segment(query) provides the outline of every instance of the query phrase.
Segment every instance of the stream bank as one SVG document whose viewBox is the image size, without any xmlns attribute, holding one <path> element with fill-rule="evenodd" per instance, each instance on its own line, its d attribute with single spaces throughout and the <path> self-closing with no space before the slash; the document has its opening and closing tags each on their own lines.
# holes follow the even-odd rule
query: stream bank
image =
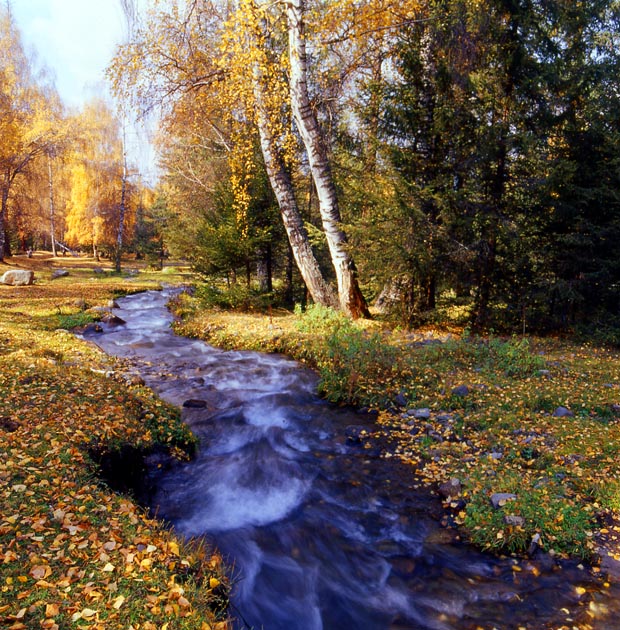
<svg viewBox="0 0 620 630">
<path fill-rule="evenodd" d="M 616 591 L 609 589 L 576 562 L 555 560 L 546 554 L 527 560 L 493 558 L 479 552 L 446 533 L 431 515 L 438 502 L 408 467 L 350 439 L 353 427 L 373 429 L 374 417 L 350 409 L 333 407 L 316 396 L 316 375 L 285 357 L 247 352 L 228 352 L 172 334 L 166 303 L 170 296 L 166 291 L 122 298 L 115 313 L 127 324 L 103 326 L 103 332 L 88 336 L 107 352 L 130 359 L 148 386 L 152 387 L 163 399 L 183 409 L 183 417 L 200 442 L 195 460 L 157 473 L 151 508 L 185 537 L 204 537 L 215 544 L 233 568 L 234 587 L 231 599 L 237 627 L 315 629 L 326 628 L 464 630 L 479 628 L 531 629 L 575 627 L 609 630 L 616 627 L 611 611 Z"/>
</svg>

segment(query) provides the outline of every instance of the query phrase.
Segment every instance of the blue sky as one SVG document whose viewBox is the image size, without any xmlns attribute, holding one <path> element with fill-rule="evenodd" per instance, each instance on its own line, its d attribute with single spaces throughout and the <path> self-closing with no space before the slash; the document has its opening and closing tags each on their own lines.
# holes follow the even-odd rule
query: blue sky
<svg viewBox="0 0 620 630">
<path fill-rule="evenodd" d="M 126 22 L 119 0 L 10 0 L 11 12 L 21 33 L 26 50 L 32 52 L 36 59 L 35 67 L 39 69 L 44 67 L 55 76 L 56 87 L 65 105 L 71 108 L 79 108 L 94 96 L 109 98 L 109 91 L 104 75 L 105 68 L 111 60 L 118 45 L 126 40 Z M 139 165 L 142 175 L 151 181 L 156 177 L 155 156 L 146 131 L 140 126 L 134 126 L 128 133 L 128 148 L 131 161 Z"/>
<path fill-rule="evenodd" d="M 125 22 L 119 0 L 10 0 L 12 14 L 21 32 L 26 49 L 35 53 L 38 67 L 45 66 L 55 75 L 57 89 L 65 104 L 71 107 L 79 107 L 92 96 L 105 95 L 104 70 L 111 59 L 117 45 L 124 40 Z"/>
</svg>

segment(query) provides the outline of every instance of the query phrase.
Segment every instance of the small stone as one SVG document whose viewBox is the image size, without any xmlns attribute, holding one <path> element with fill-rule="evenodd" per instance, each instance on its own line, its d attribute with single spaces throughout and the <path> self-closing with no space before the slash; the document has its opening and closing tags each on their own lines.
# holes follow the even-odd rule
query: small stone
<svg viewBox="0 0 620 630">
<path fill-rule="evenodd" d="M 207 407 L 207 403 L 205 400 L 197 399 L 189 399 L 184 401 L 182 406 L 186 408 L 205 408 Z"/>
<path fill-rule="evenodd" d="M 407 412 L 408 416 L 411 416 L 417 419 L 429 419 L 431 414 L 430 409 L 426 408 L 420 408 L 416 409 L 409 409 Z"/>
<path fill-rule="evenodd" d="M 361 444 L 363 440 L 369 438 L 367 427 L 363 426 L 354 425 L 350 425 L 345 428 L 345 433 L 347 441 L 352 444 Z"/>
<path fill-rule="evenodd" d="M 103 329 L 100 324 L 96 323 L 90 323 L 86 325 L 77 329 L 80 333 L 84 334 L 95 333 L 102 333 Z"/>
<path fill-rule="evenodd" d="M 555 410 L 552 415 L 555 417 L 572 417 L 574 416 L 574 412 L 573 412 L 567 408 L 562 406 L 558 406 Z"/>
<path fill-rule="evenodd" d="M 141 376 L 137 374 L 128 374 L 123 377 L 125 381 L 128 385 L 135 386 L 144 386 L 145 382 Z"/>
<path fill-rule="evenodd" d="M 443 414 L 436 416 L 436 420 L 442 424 L 447 425 L 445 424 L 450 424 L 454 422 L 454 417 L 448 414 Z"/>
<path fill-rule="evenodd" d="M 503 457 L 503 453 L 499 452 L 493 452 L 489 453 L 490 458 L 497 461 L 502 459 Z"/>
<path fill-rule="evenodd" d="M 394 397 L 394 404 L 399 407 L 405 407 L 407 404 L 407 399 L 401 392 Z"/>
<path fill-rule="evenodd" d="M 460 495 L 462 488 L 462 484 L 458 478 L 451 478 L 451 479 L 441 484 L 438 489 L 439 494 L 446 499 Z"/>
<path fill-rule="evenodd" d="M 503 519 L 504 523 L 509 526 L 518 527 L 523 527 L 525 524 L 525 519 L 520 516 L 509 514 L 511 515 L 505 515 Z"/>
<path fill-rule="evenodd" d="M 120 325 L 122 325 L 126 323 L 126 321 L 119 317 L 115 315 L 111 314 L 107 314 L 106 316 L 102 317 L 101 321 L 109 325 L 115 326 Z"/>
<path fill-rule="evenodd" d="M 494 493 L 490 498 L 491 503 L 494 509 L 498 509 L 502 507 L 509 501 L 513 501 L 517 499 L 517 495 L 510 493 Z"/>
<path fill-rule="evenodd" d="M 543 377 L 550 378 L 551 374 L 551 371 L 547 369 L 540 369 L 542 370 L 538 370 L 537 375 Z"/>
<path fill-rule="evenodd" d="M 451 390 L 452 395 L 461 397 L 465 397 L 469 395 L 470 391 L 469 387 L 465 385 L 461 385 L 456 387 Z"/>
<path fill-rule="evenodd" d="M 52 272 L 51 279 L 56 279 L 61 277 L 65 277 L 69 275 L 69 271 L 65 269 L 57 269 Z"/>
</svg>

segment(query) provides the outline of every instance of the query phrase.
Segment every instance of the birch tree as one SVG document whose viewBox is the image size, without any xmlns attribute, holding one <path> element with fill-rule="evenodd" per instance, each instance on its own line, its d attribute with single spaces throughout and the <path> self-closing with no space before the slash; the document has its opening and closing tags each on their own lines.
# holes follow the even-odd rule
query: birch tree
<svg viewBox="0 0 620 630">
<path fill-rule="evenodd" d="M 243 179 L 238 177 L 240 161 L 247 161 L 249 154 L 243 147 L 247 142 L 247 124 L 256 125 L 266 170 L 280 209 L 282 220 L 299 270 L 314 301 L 327 306 L 337 306 L 338 302 L 331 287 L 324 279 L 312 249 L 298 205 L 290 169 L 291 137 L 282 120 L 287 118 L 283 104 L 282 77 L 278 60 L 269 59 L 265 30 L 259 24 L 260 18 L 253 3 L 242 0 L 235 11 L 229 12 L 215 3 L 195 0 L 184 13 L 178 3 L 173 1 L 166 11 L 154 11 L 149 14 L 146 25 L 135 29 L 133 42 L 121 48 L 109 71 L 116 93 L 125 97 L 132 96 L 134 104 L 148 107 L 159 106 L 165 126 L 169 129 L 176 116 L 181 115 L 189 97 L 202 109 L 203 120 L 208 121 L 217 135 L 229 137 L 221 145 L 228 154 L 233 186 L 240 219 L 247 203 L 247 189 Z"/>
<path fill-rule="evenodd" d="M 354 318 L 370 315 L 363 295 L 358 284 L 354 262 L 347 245 L 347 238 L 342 228 L 337 193 L 332 174 L 325 139 L 312 108 L 308 92 L 305 14 L 304 0 L 286 0 L 288 24 L 290 73 L 290 96 L 293 115 L 307 153 L 310 168 L 318 197 L 323 227 L 329 247 L 338 285 L 338 295 L 341 309 Z"/>
</svg>

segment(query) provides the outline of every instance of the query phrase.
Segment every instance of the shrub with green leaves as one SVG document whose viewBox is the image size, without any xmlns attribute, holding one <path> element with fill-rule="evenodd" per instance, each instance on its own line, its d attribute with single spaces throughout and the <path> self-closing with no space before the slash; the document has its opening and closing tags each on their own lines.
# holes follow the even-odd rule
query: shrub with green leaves
<svg viewBox="0 0 620 630">
<path fill-rule="evenodd" d="M 532 486 L 524 486 L 522 477 L 517 470 L 502 469 L 495 478 L 483 478 L 484 472 L 474 473 L 469 481 L 471 497 L 466 507 L 463 522 L 471 541 L 482 548 L 521 553 L 527 551 L 535 534 L 539 535 L 539 545 L 544 549 L 553 549 L 588 558 L 592 552 L 588 537 L 595 526 L 593 512 L 585 510 L 568 495 L 565 485 L 545 476 Z M 490 499 L 491 494 L 498 491 L 513 493 L 518 497 L 497 508 L 492 507 Z M 523 525 L 515 525 L 510 517 L 522 518 Z"/>
<path fill-rule="evenodd" d="M 324 355 L 319 365 L 321 378 L 319 388 L 328 400 L 335 402 L 352 403 L 360 405 L 375 405 L 388 403 L 398 390 L 398 366 L 396 348 L 384 342 L 380 334 L 376 333 L 371 334 L 359 329 L 349 320 L 343 319 L 342 324 L 335 327 L 325 341 Z"/>
<path fill-rule="evenodd" d="M 317 304 L 312 304 L 303 309 L 300 304 L 296 304 L 295 309 L 295 314 L 296 318 L 295 325 L 299 332 L 321 335 L 328 335 L 333 333 L 336 329 L 349 323 L 347 318 L 342 312 Z"/>
<path fill-rule="evenodd" d="M 216 308 L 237 311 L 251 312 L 254 311 L 266 311 L 273 301 L 274 297 L 272 293 L 265 293 L 244 285 L 236 284 L 229 287 L 221 288 L 212 284 L 203 284 L 196 287 L 195 296 L 203 308 Z"/>
</svg>

